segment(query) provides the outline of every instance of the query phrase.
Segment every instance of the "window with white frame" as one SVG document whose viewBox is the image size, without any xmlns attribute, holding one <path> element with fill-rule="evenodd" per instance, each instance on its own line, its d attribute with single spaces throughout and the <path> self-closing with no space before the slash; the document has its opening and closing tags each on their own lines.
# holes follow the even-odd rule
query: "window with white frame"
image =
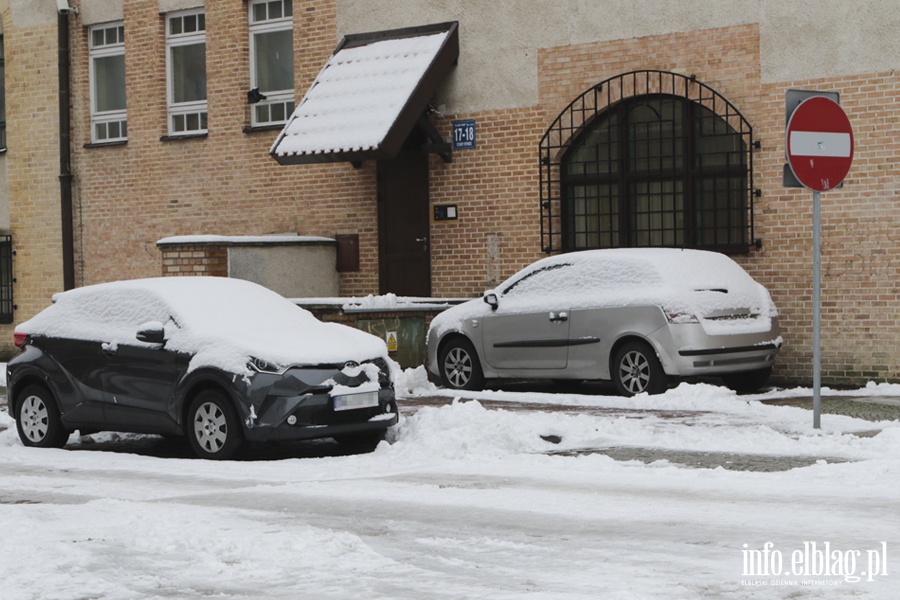
<svg viewBox="0 0 900 600">
<path fill-rule="evenodd" d="M 285 123 L 294 110 L 293 33 L 292 0 L 251 0 L 249 4 L 249 22 L 251 62 L 251 89 L 258 90 L 257 101 L 252 105 L 251 126 L 264 126 Z"/>
<path fill-rule="evenodd" d="M 166 19 L 167 71 L 168 129 L 171 136 L 207 133 L 207 89 L 205 15 L 204 11 L 185 11 L 169 14 Z"/>
<path fill-rule="evenodd" d="M 89 46 L 92 142 L 99 143 L 127 140 L 127 117 L 126 108 L 124 26 L 120 22 L 92 26 L 89 32 Z"/>
</svg>

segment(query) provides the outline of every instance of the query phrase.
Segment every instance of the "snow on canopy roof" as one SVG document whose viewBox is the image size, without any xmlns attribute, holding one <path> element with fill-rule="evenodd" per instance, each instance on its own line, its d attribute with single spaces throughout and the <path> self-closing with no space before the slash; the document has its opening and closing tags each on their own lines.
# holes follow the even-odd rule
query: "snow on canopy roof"
<svg viewBox="0 0 900 600">
<path fill-rule="evenodd" d="M 247 361 L 250 356 L 284 366 L 295 365 L 340 364 L 350 360 L 360 362 L 387 356 L 385 343 L 378 338 L 344 325 L 320 322 L 310 313 L 274 292 L 254 283 L 238 279 L 215 277 L 167 277 L 104 283 L 55 294 L 53 305 L 16 328 L 16 332 L 106 343 L 114 345 L 154 346 L 137 341 L 135 335 L 139 329 L 151 322 L 164 323 L 167 336 L 166 349 L 194 355 L 189 368 L 212 367 L 239 374 L 247 373 Z"/>
<path fill-rule="evenodd" d="M 280 164 L 290 164 L 391 157 L 398 151 L 458 54 L 456 22 L 403 30 L 347 36 L 329 59 L 296 109 L 269 152 Z"/>
</svg>

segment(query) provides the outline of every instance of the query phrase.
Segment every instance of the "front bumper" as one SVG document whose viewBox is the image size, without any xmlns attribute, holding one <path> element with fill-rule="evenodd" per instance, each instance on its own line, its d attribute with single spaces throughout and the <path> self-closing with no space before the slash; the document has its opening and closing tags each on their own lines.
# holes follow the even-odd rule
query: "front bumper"
<svg viewBox="0 0 900 600">
<path fill-rule="evenodd" d="M 325 368 L 293 368 L 282 374 L 256 373 L 251 383 L 249 397 L 242 408 L 245 439 L 252 442 L 302 440 L 359 434 L 374 433 L 385 430 L 398 422 L 398 410 L 392 386 L 388 375 L 379 382 L 381 387 L 377 390 L 377 405 L 335 411 L 335 397 L 331 390 L 336 381 L 342 386 L 343 394 L 352 394 L 355 386 L 362 392 L 372 387 L 369 381 L 347 381 L 341 378 L 341 370 Z"/>
</svg>

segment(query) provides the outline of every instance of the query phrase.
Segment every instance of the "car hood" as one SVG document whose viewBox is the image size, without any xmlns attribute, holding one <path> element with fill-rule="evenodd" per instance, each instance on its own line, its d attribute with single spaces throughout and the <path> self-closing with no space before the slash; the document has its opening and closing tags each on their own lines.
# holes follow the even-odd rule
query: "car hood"
<svg viewBox="0 0 900 600">
<path fill-rule="evenodd" d="M 188 370 L 204 367 L 210 367 L 239 374 L 248 372 L 248 359 L 252 357 L 280 367 L 314 365 L 342 365 L 349 361 L 361 363 L 375 359 L 388 357 L 386 345 L 380 338 L 341 324 L 319 322 L 314 319 L 300 327 L 287 322 L 276 330 L 258 329 L 235 334 L 219 335 L 189 330 L 173 330 L 166 344 L 167 349 L 193 355 Z"/>
</svg>

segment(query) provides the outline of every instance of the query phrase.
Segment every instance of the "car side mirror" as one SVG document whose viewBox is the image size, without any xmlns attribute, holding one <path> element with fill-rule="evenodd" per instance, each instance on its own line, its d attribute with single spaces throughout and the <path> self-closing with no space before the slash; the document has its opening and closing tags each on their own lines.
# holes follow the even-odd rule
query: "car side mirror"
<svg viewBox="0 0 900 600">
<path fill-rule="evenodd" d="M 164 344 L 166 341 L 166 336 L 163 324 L 158 322 L 148 322 L 141 326 L 135 335 L 138 341 L 157 344 Z"/>
<path fill-rule="evenodd" d="M 491 306 L 492 310 L 497 310 L 499 304 L 499 300 L 497 294 L 493 292 L 487 292 L 483 297 L 483 301 L 490 306 Z"/>
</svg>

